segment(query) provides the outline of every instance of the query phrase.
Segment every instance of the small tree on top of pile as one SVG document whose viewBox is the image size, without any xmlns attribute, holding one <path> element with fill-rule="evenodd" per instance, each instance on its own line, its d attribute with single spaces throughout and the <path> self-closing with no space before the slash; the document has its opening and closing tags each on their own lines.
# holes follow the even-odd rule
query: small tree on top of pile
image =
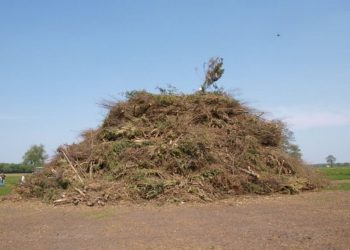
<svg viewBox="0 0 350 250">
<path fill-rule="evenodd" d="M 216 84 L 216 83 L 222 76 L 224 72 L 223 63 L 223 58 L 217 57 L 215 58 L 210 58 L 207 64 L 205 79 L 203 83 L 200 88 L 201 92 L 205 93 L 208 88 L 212 86 L 216 89 L 218 88 Z"/>
</svg>

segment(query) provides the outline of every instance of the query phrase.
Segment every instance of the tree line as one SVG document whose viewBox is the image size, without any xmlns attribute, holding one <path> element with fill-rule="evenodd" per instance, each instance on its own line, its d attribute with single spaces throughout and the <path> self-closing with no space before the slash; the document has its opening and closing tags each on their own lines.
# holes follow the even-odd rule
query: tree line
<svg viewBox="0 0 350 250">
<path fill-rule="evenodd" d="M 345 162 L 343 163 L 333 163 L 332 167 L 350 167 L 350 162 Z M 311 166 L 318 167 L 325 167 L 329 166 L 330 168 L 330 164 L 326 163 L 322 163 L 320 164 L 314 164 Z"/>
<path fill-rule="evenodd" d="M 47 155 L 46 153 L 43 145 L 34 145 L 29 148 L 29 149 L 24 155 L 22 159 L 22 162 L 17 164 L 15 163 L 0 163 L 0 173 L 31 173 L 43 167 L 46 159 L 47 159 Z"/>
<path fill-rule="evenodd" d="M 0 163 L 0 172 L 5 173 L 32 173 L 34 170 L 35 169 L 31 166 L 24 165 L 20 163 L 21 164 L 9 163 Z"/>
</svg>

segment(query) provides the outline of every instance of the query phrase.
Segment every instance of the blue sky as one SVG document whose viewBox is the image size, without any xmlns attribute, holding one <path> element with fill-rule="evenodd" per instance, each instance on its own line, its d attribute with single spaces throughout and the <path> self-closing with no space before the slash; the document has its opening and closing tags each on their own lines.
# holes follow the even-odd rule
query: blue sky
<svg viewBox="0 0 350 250">
<path fill-rule="evenodd" d="M 170 84 L 187 93 L 197 90 L 203 78 L 202 64 L 214 55 L 224 57 L 225 75 L 219 82 L 223 87 L 234 92 L 238 98 L 253 107 L 268 112 L 268 117 L 282 119 L 290 125 L 302 150 L 305 160 L 312 163 L 323 162 L 328 154 L 334 154 L 339 162 L 350 161 L 349 143 L 350 139 L 350 1 L 295 0 L 233 1 L 180 0 L 146 1 L 73 1 L 69 0 L 49 1 L 1 0 L 0 5 L 0 162 L 19 162 L 30 145 L 43 143 L 51 156 L 60 144 L 75 142 L 82 130 L 98 127 L 106 112 L 97 105 L 102 99 L 121 98 L 120 93 L 134 89 L 146 89 L 155 92 L 155 87 Z"/>
</svg>

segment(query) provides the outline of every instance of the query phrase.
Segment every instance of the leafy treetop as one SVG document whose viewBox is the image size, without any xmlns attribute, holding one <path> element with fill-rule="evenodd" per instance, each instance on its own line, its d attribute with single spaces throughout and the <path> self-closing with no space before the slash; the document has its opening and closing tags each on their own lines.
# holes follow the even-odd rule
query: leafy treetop
<svg viewBox="0 0 350 250">
<path fill-rule="evenodd" d="M 328 155 L 326 158 L 327 163 L 331 165 L 332 167 L 334 163 L 335 163 L 336 159 L 333 155 Z"/>
<path fill-rule="evenodd" d="M 222 76 L 224 72 L 223 63 L 223 58 L 219 57 L 215 57 L 217 58 L 210 58 L 207 64 L 205 79 L 200 89 L 203 93 L 206 92 L 207 89 L 212 86 L 216 89 L 218 88 L 216 84 L 216 83 Z"/>
<path fill-rule="evenodd" d="M 41 167 L 43 166 L 46 159 L 47 159 L 47 155 L 46 153 L 43 145 L 34 145 L 30 147 L 30 148 L 25 154 L 23 157 L 23 164 L 27 166 L 37 167 Z"/>
</svg>

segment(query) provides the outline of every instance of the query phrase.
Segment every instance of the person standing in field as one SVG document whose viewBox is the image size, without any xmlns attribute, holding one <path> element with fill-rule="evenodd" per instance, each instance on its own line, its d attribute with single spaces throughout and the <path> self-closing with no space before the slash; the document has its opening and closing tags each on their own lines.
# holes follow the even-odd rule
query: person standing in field
<svg viewBox="0 0 350 250">
<path fill-rule="evenodd" d="M 5 180 L 6 176 L 4 173 L 1 173 L 0 176 L 0 184 L 4 184 L 3 185 L 5 184 Z"/>
</svg>

